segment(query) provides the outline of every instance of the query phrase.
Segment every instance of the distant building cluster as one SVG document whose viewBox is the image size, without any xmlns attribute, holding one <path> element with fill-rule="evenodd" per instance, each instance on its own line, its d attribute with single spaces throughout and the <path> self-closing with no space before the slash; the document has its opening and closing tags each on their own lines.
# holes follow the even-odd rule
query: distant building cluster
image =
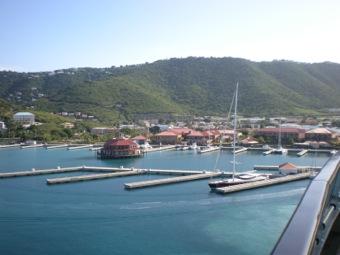
<svg viewBox="0 0 340 255">
<path fill-rule="evenodd" d="M 56 112 L 55 114 L 60 116 L 72 118 L 76 119 L 78 121 L 87 120 L 98 121 L 98 119 L 94 116 L 87 113 L 75 112 Z"/>
</svg>

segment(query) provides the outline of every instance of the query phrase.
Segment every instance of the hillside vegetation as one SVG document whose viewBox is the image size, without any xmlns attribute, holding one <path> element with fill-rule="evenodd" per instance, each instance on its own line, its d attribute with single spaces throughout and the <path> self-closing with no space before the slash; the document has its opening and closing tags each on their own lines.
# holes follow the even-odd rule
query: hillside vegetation
<svg viewBox="0 0 340 255">
<path fill-rule="evenodd" d="M 192 57 L 183 59 L 171 59 L 131 66 L 103 68 L 84 68 L 59 70 L 49 73 L 34 73 L 0 72 L 0 97 L 16 104 L 48 112 L 85 112 L 93 115 L 101 121 L 106 122 L 129 120 L 132 114 L 139 113 L 165 113 L 215 115 L 225 115 L 229 109 L 236 82 L 239 82 L 239 113 L 245 116 L 260 116 L 318 114 L 329 108 L 340 108 L 340 65 L 328 62 L 311 64 L 286 61 L 256 62 L 235 58 L 199 58 Z"/>
</svg>

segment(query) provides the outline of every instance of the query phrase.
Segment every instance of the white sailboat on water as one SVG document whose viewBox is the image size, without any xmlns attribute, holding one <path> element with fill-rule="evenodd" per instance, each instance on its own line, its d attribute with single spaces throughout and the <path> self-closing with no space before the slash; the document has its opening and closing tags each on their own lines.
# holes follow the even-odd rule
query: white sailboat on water
<svg viewBox="0 0 340 255">
<path fill-rule="evenodd" d="M 236 142 L 237 138 L 236 134 L 237 118 L 237 111 L 238 89 L 238 84 L 237 82 L 234 97 L 234 120 L 233 141 L 233 162 L 232 160 L 233 167 L 232 178 L 216 181 L 209 182 L 208 184 L 211 189 L 213 189 L 221 187 L 229 186 L 246 183 L 251 182 L 260 181 L 268 179 L 268 176 L 263 174 L 251 173 L 236 174 L 236 152 L 235 154 L 236 148 Z"/>
</svg>

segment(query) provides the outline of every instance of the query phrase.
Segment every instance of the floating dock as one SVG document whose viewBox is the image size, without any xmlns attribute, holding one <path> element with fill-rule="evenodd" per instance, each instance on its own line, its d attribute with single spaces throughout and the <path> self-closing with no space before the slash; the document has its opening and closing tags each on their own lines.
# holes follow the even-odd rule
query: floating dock
<svg viewBox="0 0 340 255">
<path fill-rule="evenodd" d="M 50 174 L 61 173 L 70 172 L 81 171 L 85 170 L 81 167 L 71 167 L 67 168 L 62 168 L 43 170 L 38 170 L 32 169 L 32 171 L 11 172 L 4 173 L 0 173 L 0 178 L 6 178 L 17 177 L 30 176 L 37 175 Z"/>
<path fill-rule="evenodd" d="M 203 154 L 204 153 L 211 152 L 215 151 L 220 150 L 220 147 L 211 147 L 209 148 L 198 150 L 198 153 Z"/>
<path fill-rule="evenodd" d="M 10 144 L 8 145 L 0 145 L 0 149 L 11 148 L 23 146 L 20 144 Z"/>
<path fill-rule="evenodd" d="M 275 150 L 276 149 L 271 149 L 266 151 L 265 152 L 264 150 L 263 155 L 267 155 L 272 154 Z"/>
<path fill-rule="evenodd" d="M 24 145 L 20 147 L 21 149 L 36 148 L 45 146 L 45 144 L 35 144 L 33 145 Z"/>
<path fill-rule="evenodd" d="M 94 146 L 92 145 L 84 145 L 80 146 L 68 147 L 68 150 L 74 150 L 81 149 L 90 148 Z"/>
<path fill-rule="evenodd" d="M 299 152 L 298 151 L 297 156 L 301 157 L 309 152 L 307 151 L 309 150 L 303 150 Z"/>
<path fill-rule="evenodd" d="M 56 145 L 46 146 L 46 149 L 51 149 L 64 148 L 70 146 L 67 144 L 63 144 L 59 145 Z"/>
<path fill-rule="evenodd" d="M 223 173 L 218 173 L 208 172 L 210 173 L 193 174 L 191 175 L 171 178 L 159 179 L 155 180 L 145 181 L 130 183 L 125 183 L 124 185 L 126 189 L 134 189 L 147 187 L 159 185 L 169 184 L 183 182 L 196 180 L 203 179 L 211 178 L 220 176 Z"/>
<path fill-rule="evenodd" d="M 152 148 L 146 149 L 148 150 L 143 150 L 143 153 L 155 152 L 158 151 L 171 150 L 176 149 L 176 146 L 174 145 L 169 145 L 167 146 L 163 146 Z"/>
<path fill-rule="evenodd" d="M 236 150 L 235 149 L 235 154 L 236 154 L 247 151 L 249 149 L 247 148 L 241 148 Z"/>
<path fill-rule="evenodd" d="M 143 174 L 146 172 L 144 171 L 130 171 L 132 170 L 129 171 L 112 173 L 100 174 L 96 174 L 77 176 L 69 177 L 57 178 L 51 179 L 47 179 L 47 183 L 50 184 L 58 184 L 74 182 L 85 181 L 102 179 L 106 178 L 110 178 L 126 176 L 134 175 Z"/>
<path fill-rule="evenodd" d="M 104 147 L 94 147 L 89 149 L 91 151 L 97 151 L 103 148 Z"/>
<path fill-rule="evenodd" d="M 244 184 L 235 185 L 221 188 L 218 188 L 215 190 L 217 193 L 224 194 L 241 191 L 251 189 L 268 186 L 278 184 L 294 181 L 304 179 L 310 178 L 311 174 L 311 173 L 307 172 L 309 173 L 305 173 L 290 175 L 285 176 L 272 179 L 265 180 L 256 182 L 252 182 Z"/>
</svg>

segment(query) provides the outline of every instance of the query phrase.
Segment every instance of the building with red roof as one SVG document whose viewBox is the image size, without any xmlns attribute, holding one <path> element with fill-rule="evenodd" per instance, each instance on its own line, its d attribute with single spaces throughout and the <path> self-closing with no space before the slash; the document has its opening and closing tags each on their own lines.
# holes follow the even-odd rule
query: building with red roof
<svg viewBox="0 0 340 255">
<path fill-rule="evenodd" d="M 325 128 L 317 128 L 306 132 L 306 138 L 307 140 L 318 141 L 330 141 L 336 139 L 338 133 L 332 130 Z"/>
<path fill-rule="evenodd" d="M 128 158 L 131 157 L 138 157 L 142 154 L 138 144 L 130 140 L 120 138 L 118 139 L 112 139 L 106 142 L 101 150 L 99 150 L 97 154 L 99 158 L 106 159 Z"/>
<path fill-rule="evenodd" d="M 284 163 L 279 166 L 279 173 L 284 175 L 293 174 L 301 173 L 305 171 L 304 169 L 300 168 L 295 165 L 291 163 Z"/>
<path fill-rule="evenodd" d="M 158 144 L 169 144 L 173 145 L 176 144 L 181 140 L 182 136 L 181 134 L 171 131 L 165 131 L 160 133 L 159 133 L 153 136 L 152 138 L 152 142 Z"/>
<path fill-rule="evenodd" d="M 295 128 L 281 128 L 281 137 L 283 139 L 292 138 L 296 141 L 303 141 L 305 138 L 306 131 L 305 129 Z M 263 128 L 256 131 L 256 135 L 259 136 L 261 136 L 267 138 L 271 138 L 275 141 L 276 140 L 278 140 L 280 129 L 280 128 L 275 128 L 269 127 L 271 128 Z"/>
</svg>

